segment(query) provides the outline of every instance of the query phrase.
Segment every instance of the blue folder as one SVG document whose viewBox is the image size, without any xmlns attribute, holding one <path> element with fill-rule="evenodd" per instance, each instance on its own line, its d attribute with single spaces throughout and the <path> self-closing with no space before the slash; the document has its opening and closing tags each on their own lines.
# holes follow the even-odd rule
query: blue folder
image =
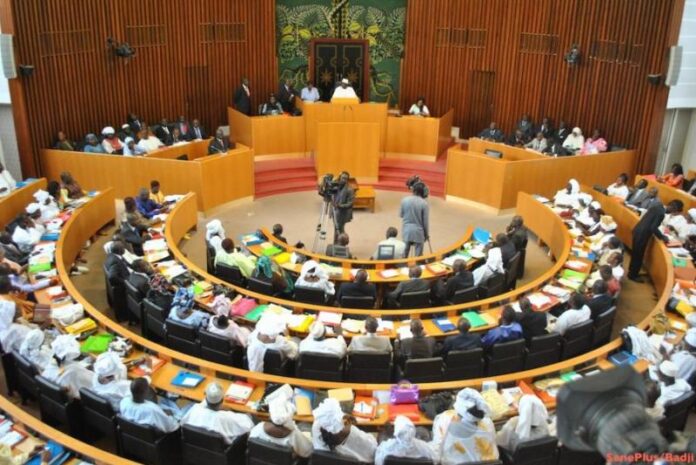
<svg viewBox="0 0 696 465">
<path fill-rule="evenodd" d="M 175 386 L 187 388 L 194 388 L 198 386 L 205 378 L 204 376 L 194 373 L 182 370 L 172 379 L 171 383 Z"/>
<path fill-rule="evenodd" d="M 472 236 L 474 240 L 475 240 L 481 243 L 486 244 L 491 241 L 490 240 L 491 236 L 490 232 L 482 228 L 476 228 L 473 232 Z"/>
</svg>

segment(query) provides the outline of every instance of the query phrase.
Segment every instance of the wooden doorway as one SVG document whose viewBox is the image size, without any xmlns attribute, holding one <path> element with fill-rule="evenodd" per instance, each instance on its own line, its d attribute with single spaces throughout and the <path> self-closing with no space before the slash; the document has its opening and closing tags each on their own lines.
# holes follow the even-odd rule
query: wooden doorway
<svg viewBox="0 0 696 465">
<path fill-rule="evenodd" d="M 351 84 L 362 101 L 366 101 L 369 94 L 369 48 L 367 40 L 339 39 L 313 39 L 310 44 L 310 78 L 318 89 L 323 101 L 329 101 L 337 84 L 341 79 L 346 78 L 350 80 Z"/>
<path fill-rule="evenodd" d="M 468 91 L 468 104 L 469 114 L 461 133 L 460 137 L 465 138 L 477 134 L 484 128 L 488 127 L 493 117 L 495 73 L 491 71 L 486 71 L 472 70 L 469 76 Z"/>
</svg>

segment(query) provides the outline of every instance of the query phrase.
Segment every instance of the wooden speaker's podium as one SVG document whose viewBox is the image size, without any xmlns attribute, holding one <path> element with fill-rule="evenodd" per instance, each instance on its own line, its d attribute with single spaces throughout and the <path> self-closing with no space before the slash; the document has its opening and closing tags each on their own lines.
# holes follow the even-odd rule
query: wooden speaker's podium
<svg viewBox="0 0 696 465">
<path fill-rule="evenodd" d="M 354 98 L 332 98 L 330 102 L 331 104 L 338 105 L 355 105 L 360 104 L 360 99 L 356 97 Z"/>
</svg>

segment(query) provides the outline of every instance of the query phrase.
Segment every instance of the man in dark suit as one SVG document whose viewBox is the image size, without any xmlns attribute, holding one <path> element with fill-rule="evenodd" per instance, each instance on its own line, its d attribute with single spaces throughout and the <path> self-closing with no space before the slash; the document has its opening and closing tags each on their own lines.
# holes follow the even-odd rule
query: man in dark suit
<svg viewBox="0 0 696 465">
<path fill-rule="evenodd" d="M 228 140 L 224 135 L 223 131 L 220 127 L 216 132 L 216 136 L 210 141 L 208 149 L 208 155 L 222 154 L 227 153 L 230 147 L 230 144 Z"/>
<path fill-rule="evenodd" d="M 119 241 L 114 241 L 111 246 L 111 250 L 105 259 L 104 266 L 109 274 L 109 279 L 112 284 L 116 284 L 117 281 L 126 281 L 131 274 L 126 261 L 123 256 L 125 252 L 125 245 Z"/>
<path fill-rule="evenodd" d="M 569 155 L 568 151 L 563 147 L 562 142 L 559 138 L 553 137 L 549 139 L 549 143 L 542 153 L 549 155 L 554 157 L 565 156 Z"/>
<path fill-rule="evenodd" d="M 527 142 L 527 138 L 525 134 L 519 128 L 514 133 L 510 135 L 505 143 L 508 145 L 518 147 L 523 147 Z"/>
<path fill-rule="evenodd" d="M 337 242 L 339 234 L 344 233 L 345 231 L 345 224 L 353 220 L 353 205 L 355 197 L 355 192 L 348 182 L 350 177 L 349 173 L 343 171 L 338 178 L 339 189 L 334 196 L 333 201 L 335 230 L 334 233 L 334 242 Z"/>
<path fill-rule="evenodd" d="M 571 132 L 564 121 L 560 121 L 559 123 L 559 127 L 556 132 L 555 137 L 562 145 L 565 140 L 570 134 Z"/>
<path fill-rule="evenodd" d="M 133 133 L 137 135 L 139 132 L 145 128 L 145 123 L 139 119 L 137 115 L 133 113 L 128 113 L 127 121 Z"/>
<path fill-rule="evenodd" d="M 143 243 L 150 239 L 150 237 L 147 233 L 147 227 L 140 224 L 138 216 L 134 214 L 128 214 L 126 223 L 122 223 L 121 230 L 122 238 L 129 244 L 130 244 L 135 254 L 141 256 L 143 255 Z"/>
<path fill-rule="evenodd" d="M 290 113 L 294 110 L 295 106 L 295 100 L 298 95 L 297 91 L 293 88 L 293 82 L 291 79 L 287 79 L 282 83 L 280 84 L 278 92 L 278 99 L 282 107 L 284 112 Z"/>
<path fill-rule="evenodd" d="M 207 138 L 207 134 L 204 128 L 200 125 L 200 121 L 198 119 L 194 119 L 190 127 L 189 126 L 189 131 L 187 135 L 187 140 L 201 140 Z"/>
<path fill-rule="evenodd" d="M 534 337 L 547 334 L 546 328 L 547 326 L 547 317 L 545 312 L 535 312 L 528 298 L 524 297 L 518 301 L 518 304 L 522 313 L 518 315 L 518 322 L 522 328 L 524 337 L 528 341 Z"/>
<path fill-rule="evenodd" d="M 661 240 L 667 242 L 668 238 L 660 231 L 660 226 L 665 217 L 665 213 L 671 213 L 672 205 L 668 206 L 667 212 L 661 203 L 655 202 L 648 208 L 634 228 L 632 233 L 633 245 L 630 264 L 627 278 L 640 283 L 644 281 L 638 276 L 642 267 L 644 256 L 651 238 L 655 235 Z"/>
<path fill-rule="evenodd" d="M 402 366 L 406 360 L 413 359 L 433 358 L 436 348 L 436 342 L 434 337 L 426 336 L 421 319 L 412 319 L 410 323 L 410 329 L 413 337 L 403 339 L 399 339 L 396 347 L 397 359 Z"/>
<path fill-rule="evenodd" d="M 501 253 L 504 267 L 507 269 L 510 261 L 517 252 L 515 245 L 512 241 L 510 241 L 507 235 L 503 233 L 499 233 L 496 237 L 495 244 L 501 249 Z"/>
<path fill-rule="evenodd" d="M 544 117 L 541 123 L 536 130 L 536 133 L 540 132 L 543 133 L 544 137 L 548 139 L 554 135 L 554 130 L 549 117 Z"/>
<path fill-rule="evenodd" d="M 178 143 L 186 142 L 188 140 L 184 137 L 183 137 L 178 127 L 174 127 L 169 135 L 165 139 L 161 139 L 166 146 L 171 146 Z"/>
<path fill-rule="evenodd" d="M 488 128 L 479 133 L 478 137 L 482 139 L 491 141 L 496 142 L 503 142 L 504 138 L 504 133 L 500 130 L 495 122 L 491 122 Z"/>
<path fill-rule="evenodd" d="M 528 242 L 528 230 L 524 225 L 524 221 L 522 217 L 517 215 L 512 218 L 510 223 L 506 229 L 506 233 L 511 242 L 513 243 L 517 251 L 525 250 Z"/>
<path fill-rule="evenodd" d="M 599 316 L 613 306 L 613 299 L 609 294 L 607 284 L 603 279 L 597 279 L 592 286 L 592 297 L 588 300 L 587 304 L 591 311 L 591 317 L 593 321 L 596 321 Z"/>
<path fill-rule="evenodd" d="M 399 308 L 399 300 L 402 294 L 406 293 L 428 291 L 430 288 L 428 281 L 421 278 L 422 270 L 420 266 L 414 265 L 409 268 L 409 280 L 401 281 L 397 286 L 395 290 L 387 294 L 387 303 L 390 308 Z"/>
<path fill-rule="evenodd" d="M 363 269 L 357 270 L 357 272 L 353 281 L 341 284 L 337 293 L 336 300 L 340 306 L 342 297 L 346 296 L 353 297 L 363 297 L 367 296 L 376 299 L 376 288 L 375 284 L 367 282 L 368 278 L 368 273 Z"/>
<path fill-rule="evenodd" d="M 461 351 L 473 349 L 481 347 L 481 342 L 480 335 L 468 333 L 471 326 L 469 321 L 465 318 L 459 318 L 457 325 L 460 334 L 449 336 L 445 339 L 440 355 L 444 357 L 451 351 Z"/>
<path fill-rule="evenodd" d="M 166 118 L 162 118 L 155 131 L 155 135 L 162 141 L 166 141 L 171 135 L 172 130 L 171 129 L 167 119 Z"/>
<path fill-rule="evenodd" d="M 152 268 L 145 260 L 139 259 L 132 262 L 133 271 L 130 275 L 127 280 L 134 287 L 139 291 L 142 296 L 146 296 L 150 288 L 150 277 L 153 272 Z"/>
<path fill-rule="evenodd" d="M 442 305 L 447 305 L 453 298 L 457 291 L 470 288 L 474 285 L 473 273 L 467 269 L 465 260 L 456 260 L 453 265 L 453 275 L 447 279 L 441 279 L 437 281 L 433 288 L 433 293 L 436 301 L 437 301 Z"/>
<path fill-rule="evenodd" d="M 234 108 L 238 111 L 249 116 L 251 115 L 251 104 L 249 82 L 249 78 L 243 77 L 241 84 L 235 91 L 233 100 Z"/>
</svg>

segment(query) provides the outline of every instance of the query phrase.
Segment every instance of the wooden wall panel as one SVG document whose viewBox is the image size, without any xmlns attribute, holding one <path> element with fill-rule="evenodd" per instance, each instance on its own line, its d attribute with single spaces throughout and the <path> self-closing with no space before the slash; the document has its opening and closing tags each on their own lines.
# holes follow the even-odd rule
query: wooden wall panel
<svg viewBox="0 0 696 465">
<path fill-rule="evenodd" d="M 20 147 L 24 161 L 22 165 L 24 176 L 38 175 L 40 149 L 49 147 L 57 130 L 64 130 L 73 138 L 82 138 L 87 131 L 98 132 L 105 125 L 119 126 L 124 123 L 128 112 L 133 111 L 152 124 L 164 116 L 171 120 L 180 114 L 199 119 L 208 130 L 227 123 L 227 106 L 231 104 L 233 93 L 243 76 L 250 77 L 253 105 L 259 104 L 268 93 L 277 90 L 277 67 L 275 45 L 274 0 L 31 0 L 2 0 L 3 27 L 14 27 L 17 63 L 35 65 L 33 76 L 17 79 L 13 99 L 18 92 L 26 99 L 26 116 L 31 134 L 31 144 Z M 127 63 L 112 56 L 106 45 L 107 37 L 129 42 L 136 48 L 137 56 Z"/>
<path fill-rule="evenodd" d="M 454 106 L 455 112 L 454 125 L 460 127 L 462 138 L 479 133 L 492 118 L 508 133 L 523 113 L 530 113 L 536 122 L 546 115 L 579 126 L 588 134 L 596 127 L 602 129 L 613 144 L 638 149 L 637 171 L 650 172 L 654 167 L 668 88 L 647 83 L 647 75 L 665 73 L 669 46 L 676 43 L 684 0 L 493 0 L 409 0 L 406 25 L 406 42 L 402 76 L 401 107 L 406 108 L 420 95 L 425 95 L 431 111 L 439 115 Z M 562 58 L 573 43 L 579 43 L 583 61 L 579 66 L 569 67 Z"/>
</svg>

